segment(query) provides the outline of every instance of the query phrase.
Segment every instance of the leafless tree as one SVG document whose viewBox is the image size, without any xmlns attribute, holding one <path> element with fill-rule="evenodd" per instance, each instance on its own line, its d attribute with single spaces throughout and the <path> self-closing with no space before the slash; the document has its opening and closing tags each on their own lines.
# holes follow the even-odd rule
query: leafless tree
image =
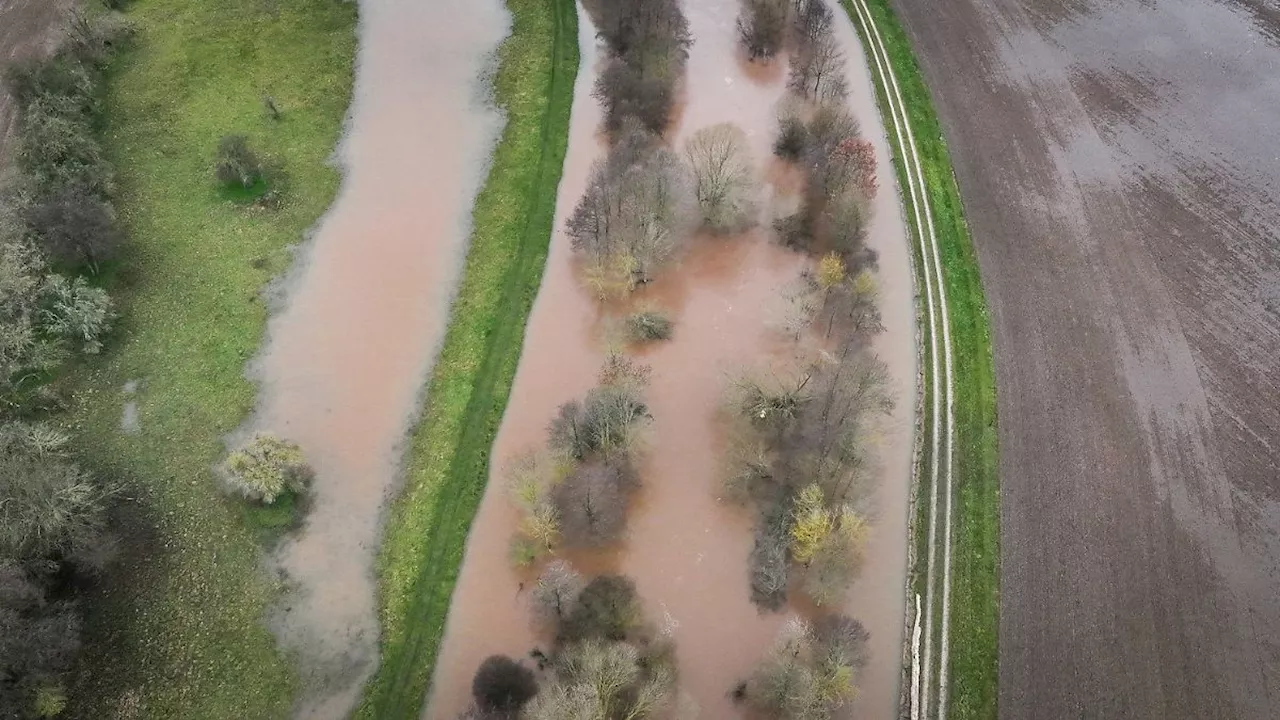
<svg viewBox="0 0 1280 720">
<path fill-rule="evenodd" d="M 800 95 L 818 101 L 834 101 L 841 100 L 848 95 L 848 81 L 844 74 L 845 57 L 834 38 L 829 35 L 820 36 L 813 44 L 798 48 L 792 59 L 788 82 L 790 89 Z"/>
<path fill-rule="evenodd" d="M 585 585 L 582 576 L 563 560 L 557 560 L 549 564 L 539 577 L 531 596 L 532 611 L 537 622 L 558 632 L 559 627 L 574 610 L 579 596 Z"/>
<path fill-rule="evenodd" d="M 619 540 L 625 527 L 629 490 L 635 482 L 625 477 L 630 473 L 612 464 L 593 463 L 583 465 L 554 488 L 552 496 L 560 521 L 563 544 L 569 547 L 603 547 Z"/>
<path fill-rule="evenodd" d="M 593 166 L 587 190 L 566 225 L 574 250 L 584 255 L 590 268 L 599 278 L 597 291 L 603 294 L 628 290 L 651 279 L 654 272 L 675 253 L 677 234 L 688 218 L 687 181 L 681 165 L 672 152 L 660 146 L 652 136 L 633 125 L 608 159 Z"/>
<path fill-rule="evenodd" d="M 714 232 L 735 232 L 743 230 L 755 222 L 757 189 L 745 134 L 730 122 L 699 129 L 685 144 L 685 154 L 690 166 L 696 198 L 703 226 Z"/>
<path fill-rule="evenodd" d="M 789 0 L 743 0 L 737 25 L 740 41 L 752 60 L 770 60 L 782 49 L 786 35 Z"/>
</svg>

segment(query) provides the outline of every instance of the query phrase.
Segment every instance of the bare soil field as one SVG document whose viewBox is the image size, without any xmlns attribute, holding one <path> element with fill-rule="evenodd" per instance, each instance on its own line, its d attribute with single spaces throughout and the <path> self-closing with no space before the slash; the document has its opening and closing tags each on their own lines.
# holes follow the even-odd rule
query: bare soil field
<svg viewBox="0 0 1280 720">
<path fill-rule="evenodd" d="M 68 4 L 62 0 L 0 0 L 0 71 L 12 64 L 53 50 Z M 7 170 L 10 156 L 9 144 L 12 138 L 16 119 L 12 99 L 7 92 L 0 88 L 0 177 Z"/>
<path fill-rule="evenodd" d="M 1280 698 L 1280 280 L 1280 16 L 1266 2 L 1193 0 L 952 0 L 896 0 L 897 7 L 922 63 L 950 143 L 991 306 L 999 392 L 1003 545 L 1000 639 L 1000 714 L 1004 717 L 1265 718 Z"/>
</svg>

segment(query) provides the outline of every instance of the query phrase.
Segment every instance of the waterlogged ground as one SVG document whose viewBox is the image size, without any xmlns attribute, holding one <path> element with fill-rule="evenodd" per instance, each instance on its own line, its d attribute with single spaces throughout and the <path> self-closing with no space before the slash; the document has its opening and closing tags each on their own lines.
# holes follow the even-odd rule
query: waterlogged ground
<svg viewBox="0 0 1280 720">
<path fill-rule="evenodd" d="M 718 501 L 718 469 L 723 448 L 715 417 L 729 376 L 786 351 L 775 329 L 783 310 L 781 291 L 803 267 L 804 258 L 773 245 L 761 230 L 730 239 L 694 238 L 689 252 L 641 295 L 674 316 L 675 338 L 641 354 L 654 373 L 647 396 L 654 417 L 642 470 L 644 487 L 632 507 L 627 542 L 614 553 L 576 559 L 584 570 L 614 569 L 634 577 L 648 613 L 676 642 L 682 690 L 696 702 L 703 717 L 728 717 L 738 712 L 727 695 L 767 650 L 786 614 L 759 614 L 748 596 L 747 558 L 751 545 L 751 517 Z M 585 189 L 590 164 L 606 151 L 596 132 L 601 115 L 591 92 L 599 54 L 588 19 L 580 12 L 583 67 L 577 80 L 569 149 L 558 198 L 556 228 L 542 287 L 532 312 L 516 380 L 494 451 L 493 475 L 471 533 L 452 606 L 425 717 L 453 719 L 468 704 L 471 675 L 486 656 L 497 653 L 520 657 L 545 640 L 531 631 L 524 597 L 534 578 L 511 568 L 507 545 L 518 518 L 502 483 L 503 464 L 519 451 L 543 447 L 546 427 L 560 404 L 592 388 L 606 347 L 597 304 L 575 275 L 564 222 Z M 852 717 L 889 718 L 897 706 L 904 604 L 906 515 L 916 380 L 912 284 L 907 242 L 886 146 L 860 48 L 843 13 L 837 13 L 837 35 L 847 54 L 853 109 L 876 148 L 883 179 L 868 243 L 880 253 L 883 315 L 889 330 L 876 340 L 876 352 L 890 365 L 896 409 L 881 433 L 879 490 L 868 559 L 845 610 L 864 621 L 871 633 L 871 658 Z M 738 3 L 723 0 L 686 5 L 694 41 L 688 65 L 685 100 L 670 138 L 676 146 L 700 127 L 730 121 L 745 129 L 764 188 L 765 223 L 775 207 L 785 207 L 794 178 L 770 161 L 777 101 L 784 95 L 784 68 L 751 66 L 738 57 L 734 24 Z"/>
<path fill-rule="evenodd" d="M 501 122 L 499 114 L 486 106 L 481 77 L 509 22 L 500 0 L 365 0 L 361 4 L 356 82 L 350 124 L 338 154 L 345 175 L 340 196 L 300 255 L 282 290 L 283 306 L 268 324 L 268 341 L 252 372 L 262 388 L 253 427 L 297 441 L 318 473 L 304 527 L 278 550 L 273 562 L 293 587 L 273 623 L 285 648 L 298 652 L 305 688 L 298 712 L 303 717 L 344 717 L 375 664 L 377 635 L 372 568 L 382 509 L 396 478 L 400 451 L 441 337 L 468 235 L 470 210 Z"/>
</svg>

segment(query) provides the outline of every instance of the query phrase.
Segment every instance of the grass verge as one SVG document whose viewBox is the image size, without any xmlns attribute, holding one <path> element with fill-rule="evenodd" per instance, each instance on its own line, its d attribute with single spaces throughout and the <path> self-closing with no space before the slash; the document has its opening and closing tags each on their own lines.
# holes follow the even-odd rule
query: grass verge
<svg viewBox="0 0 1280 720">
<path fill-rule="evenodd" d="M 977 262 L 946 145 L 928 90 L 906 35 L 887 0 L 865 0 L 882 38 L 902 94 L 922 167 L 938 240 L 952 334 L 955 397 L 954 496 L 949 691 L 949 717 L 968 719 L 997 717 L 999 573 L 999 492 L 996 399 L 989 319 Z M 915 565 L 911 570 L 912 589 L 924 596 L 928 521 L 928 501 L 917 501 L 914 523 Z M 866 46 L 870 40 L 850 0 L 840 0 Z M 925 499 L 930 491 L 927 463 L 921 463 L 917 497 Z M 901 188 L 908 187 L 904 160 L 895 154 L 894 163 Z M 884 89 L 877 81 L 877 97 L 883 116 L 891 117 Z M 926 397 L 922 427 L 931 422 L 932 397 Z M 892 122 L 885 122 L 894 148 L 898 140 Z M 903 194 L 908 213 L 912 211 L 910 195 Z M 922 259 L 917 253 L 917 272 L 923 271 Z M 942 530 L 939 516 L 939 544 Z"/>
<path fill-rule="evenodd" d="M 223 453 L 221 438 L 251 411 L 255 391 L 242 372 L 262 339 L 267 312 L 257 298 L 260 288 L 289 265 L 288 245 L 298 242 L 328 207 L 339 186 L 339 172 L 326 163 L 338 139 L 351 92 L 356 5 L 325 0 L 190 2 L 186 0 L 136 0 L 126 16 L 139 30 L 109 68 L 104 143 L 118 174 L 118 209 L 130 239 L 105 281 L 123 314 L 105 357 L 72 368 L 60 381 L 72 398 L 66 420 L 78 441 L 86 466 L 130 484 L 122 564 L 106 576 L 88 606 L 86 656 L 71 695 L 75 717 L 205 719 L 287 717 L 297 680 L 262 622 L 277 590 L 261 570 L 261 537 L 276 534 L 292 520 L 278 512 L 252 512 L 217 489 L 210 469 Z M 212 174 L 213 153 L 222 134 L 241 133 L 289 175 L 289 191 L 276 211 L 245 207 L 222 197 Z M 124 403 L 136 401 L 141 430 L 133 436 L 120 431 Z M 262 103 L 272 95 L 284 116 L 273 121 Z M 129 379 L 139 383 L 131 397 L 121 391 Z"/>
<path fill-rule="evenodd" d="M 506 404 L 521 349 L 524 327 L 545 266 L 579 60 L 576 11 L 573 0 L 507 0 L 513 29 L 499 50 L 499 66 L 493 82 L 496 101 L 506 112 L 506 125 L 494 153 L 491 170 L 474 206 L 472 235 L 462 277 L 442 349 L 427 389 L 426 403 L 405 461 L 405 485 L 390 514 L 379 559 L 381 640 L 381 663 L 366 692 L 356 717 L 383 720 L 420 717 L 469 529 L 487 481 L 489 453 Z"/>
</svg>

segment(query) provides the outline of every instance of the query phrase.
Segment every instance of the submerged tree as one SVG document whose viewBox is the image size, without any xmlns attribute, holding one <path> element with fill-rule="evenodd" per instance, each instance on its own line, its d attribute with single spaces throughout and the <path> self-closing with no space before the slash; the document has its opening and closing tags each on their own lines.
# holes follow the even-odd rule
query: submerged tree
<svg viewBox="0 0 1280 720">
<path fill-rule="evenodd" d="M 485 659 L 479 667 L 472 680 L 472 693 L 476 707 L 480 712 L 505 717 L 514 717 L 526 703 L 536 695 L 538 690 L 537 683 L 532 671 L 519 663 L 504 655 L 494 655 Z"/>
<path fill-rule="evenodd" d="M 722 233 L 741 231 L 754 223 L 756 212 L 756 188 L 744 132 L 732 124 L 725 123 L 699 129 L 685 144 L 685 154 L 691 168 L 695 194 L 703 227 L 715 232 Z"/>
<path fill-rule="evenodd" d="M 786 37 L 789 0 L 743 0 L 737 26 L 740 41 L 752 60 L 770 60 L 782 49 Z"/>
<path fill-rule="evenodd" d="M 565 561 L 559 560 L 549 564 L 540 575 L 532 593 L 532 609 L 537 624 L 554 629 L 559 628 L 576 609 L 579 596 L 585 586 L 582 576 Z"/>
<path fill-rule="evenodd" d="M 855 679 L 865 662 L 865 645 L 868 635 L 857 620 L 837 615 L 820 619 L 816 628 L 800 620 L 792 620 L 784 626 L 774 647 L 747 682 L 744 697 L 751 706 L 766 716 L 783 720 L 822 720 L 830 717 L 856 694 Z"/>
<path fill-rule="evenodd" d="M 658 144 L 656 138 L 636 126 L 629 126 L 608 158 L 593 165 L 587 190 L 566 225 L 573 248 L 586 258 L 588 279 L 600 296 L 624 293 L 652 279 L 654 273 L 673 256 L 676 249 L 676 238 L 688 217 L 686 180 L 682 167 L 672 152 Z"/>
</svg>

